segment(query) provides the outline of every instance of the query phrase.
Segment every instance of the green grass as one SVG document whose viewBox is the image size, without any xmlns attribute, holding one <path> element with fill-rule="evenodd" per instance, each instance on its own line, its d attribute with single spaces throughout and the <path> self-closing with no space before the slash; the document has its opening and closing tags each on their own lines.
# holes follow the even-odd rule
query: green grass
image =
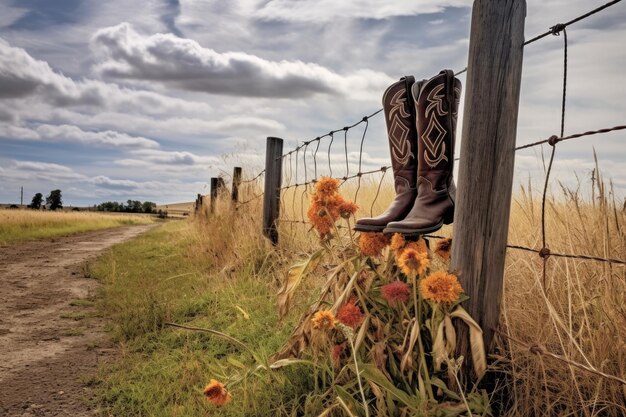
<svg viewBox="0 0 626 417">
<path fill-rule="evenodd" d="M 166 321 L 224 332 L 250 346 L 261 361 L 270 356 L 287 340 L 294 323 L 294 318 L 278 324 L 275 300 L 275 283 L 262 277 L 259 268 L 266 268 L 270 259 L 260 251 L 252 254 L 243 267 L 238 269 L 236 276 L 227 277 L 219 273 L 221 265 L 214 264 L 195 243 L 191 222 L 171 222 L 150 231 L 134 240 L 115 246 L 92 266 L 92 275 L 104 283 L 99 308 L 111 320 L 110 334 L 122 349 L 118 360 L 101 368 L 97 382 L 100 406 L 111 416 L 254 416 L 287 415 L 288 401 L 296 401 L 309 391 L 310 370 L 293 368 L 270 373 L 263 371 L 232 387 L 233 401 L 228 406 L 217 409 L 204 399 L 202 391 L 210 379 L 227 380 L 243 373 L 242 364 L 251 365 L 257 363 L 246 350 L 232 343 L 206 333 L 188 331 L 165 326 Z"/>
<path fill-rule="evenodd" d="M 136 215 L 95 213 L 79 212 L 59 212 L 23 210 L 1 210 L 0 215 L 0 245 L 6 245 L 29 240 L 60 237 L 90 231 L 129 225 L 152 223 L 154 221 L 150 216 Z"/>
</svg>

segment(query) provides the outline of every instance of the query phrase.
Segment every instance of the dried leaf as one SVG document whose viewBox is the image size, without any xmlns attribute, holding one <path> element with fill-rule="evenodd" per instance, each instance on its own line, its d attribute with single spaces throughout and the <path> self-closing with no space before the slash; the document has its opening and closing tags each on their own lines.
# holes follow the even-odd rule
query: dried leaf
<svg viewBox="0 0 626 417">
<path fill-rule="evenodd" d="M 288 312 L 291 299 L 295 291 L 302 281 L 305 275 L 316 267 L 320 260 L 325 250 L 321 249 L 312 254 L 309 258 L 302 262 L 294 265 L 288 270 L 285 282 L 278 294 L 279 317 L 282 319 Z"/>
<path fill-rule="evenodd" d="M 486 370 L 487 365 L 485 349 L 483 339 L 483 333 L 480 327 L 469 314 L 466 310 L 459 306 L 449 315 L 452 317 L 459 318 L 465 322 L 468 326 L 470 331 L 470 344 L 474 371 L 478 379 L 482 378 Z"/>
</svg>

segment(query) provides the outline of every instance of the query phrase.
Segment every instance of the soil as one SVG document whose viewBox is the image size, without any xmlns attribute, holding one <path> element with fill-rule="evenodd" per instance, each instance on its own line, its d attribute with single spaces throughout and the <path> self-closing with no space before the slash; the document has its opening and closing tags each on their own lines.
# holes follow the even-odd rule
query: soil
<svg viewBox="0 0 626 417">
<path fill-rule="evenodd" d="M 0 248 L 0 416 L 7 417 L 63 416 L 74 417 L 93 416 L 99 414 L 90 401 L 93 396 L 92 384 L 99 363 L 110 360 L 116 352 L 115 346 L 109 341 L 104 330 L 105 320 L 98 316 L 94 303 L 99 283 L 89 276 L 88 263 L 113 245 L 135 237 L 155 225 L 141 225 L 96 231 L 65 237 L 22 243 Z"/>
</svg>

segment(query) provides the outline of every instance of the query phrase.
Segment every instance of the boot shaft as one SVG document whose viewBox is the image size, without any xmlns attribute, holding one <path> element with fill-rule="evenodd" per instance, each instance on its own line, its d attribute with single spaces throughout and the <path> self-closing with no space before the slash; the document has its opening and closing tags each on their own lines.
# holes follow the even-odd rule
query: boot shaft
<svg viewBox="0 0 626 417">
<path fill-rule="evenodd" d="M 416 182 L 417 158 L 417 132 L 415 122 L 416 113 L 414 103 L 411 94 L 411 88 L 415 82 L 414 77 L 406 76 L 393 84 L 384 92 L 382 100 L 388 136 L 391 159 L 395 182 L 396 193 L 404 192 L 415 187 Z"/>
<path fill-rule="evenodd" d="M 445 70 L 429 80 L 422 83 L 420 92 L 419 82 L 412 87 L 412 95 L 415 105 L 417 117 L 416 123 L 418 140 L 417 153 L 417 159 L 418 163 L 417 176 L 425 178 L 431 182 L 434 189 L 447 188 L 451 183 L 454 158 L 454 151 L 458 110 L 461 92 L 461 82 L 454 77 L 454 73 L 450 70 Z"/>
</svg>

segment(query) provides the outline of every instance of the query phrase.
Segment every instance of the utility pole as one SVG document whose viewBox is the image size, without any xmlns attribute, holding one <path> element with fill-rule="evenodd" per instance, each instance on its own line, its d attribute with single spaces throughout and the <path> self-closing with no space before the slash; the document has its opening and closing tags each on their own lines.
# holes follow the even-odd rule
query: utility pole
<svg viewBox="0 0 626 417">
<path fill-rule="evenodd" d="M 20 206 L 23 206 L 23 185 L 21 188 Z"/>
</svg>

